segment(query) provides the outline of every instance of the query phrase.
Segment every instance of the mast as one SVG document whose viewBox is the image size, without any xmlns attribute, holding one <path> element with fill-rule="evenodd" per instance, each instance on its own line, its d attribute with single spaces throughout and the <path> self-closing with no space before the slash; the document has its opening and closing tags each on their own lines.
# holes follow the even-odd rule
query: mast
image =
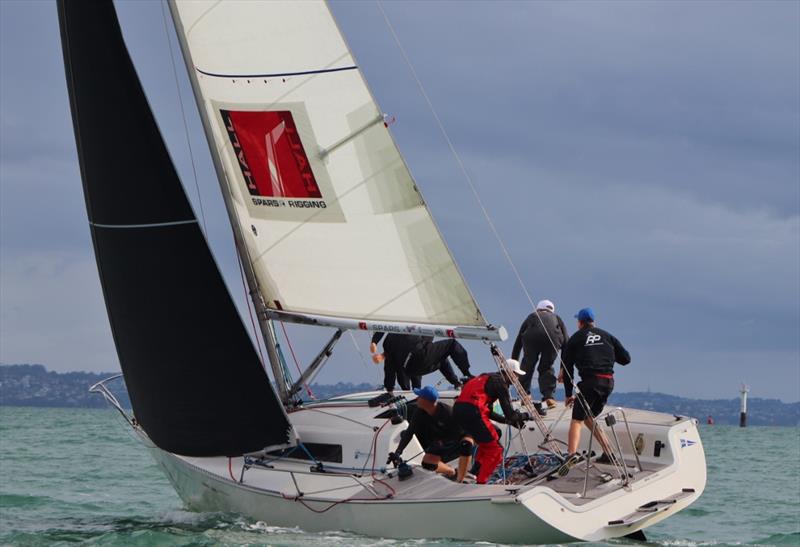
<svg viewBox="0 0 800 547">
<path fill-rule="evenodd" d="M 174 0 L 169 0 L 168 4 L 180 47 L 202 123 L 225 206 L 233 232 L 239 260 L 242 266 L 249 290 L 249 294 L 254 307 L 267 352 L 267 355 L 281 401 L 286 404 L 290 397 L 286 379 L 277 348 L 275 331 L 271 321 L 266 314 L 267 309 L 255 273 L 250 255 L 241 232 L 241 227 L 229 193 L 226 187 L 226 175 L 219 156 L 214 150 L 214 138 L 212 128 L 204 107 L 194 66 L 180 19 L 177 14 Z"/>
</svg>

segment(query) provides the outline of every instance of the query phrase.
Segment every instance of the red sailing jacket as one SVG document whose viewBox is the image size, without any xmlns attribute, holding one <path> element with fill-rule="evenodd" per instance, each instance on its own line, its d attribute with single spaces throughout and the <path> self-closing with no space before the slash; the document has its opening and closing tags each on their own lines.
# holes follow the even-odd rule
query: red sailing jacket
<svg viewBox="0 0 800 547">
<path fill-rule="evenodd" d="M 500 373 L 483 373 L 467 382 L 462 388 L 461 392 L 456 402 L 467 403 L 477 406 L 482 416 L 493 419 L 502 423 L 507 421 L 507 417 L 514 420 L 518 415 L 511 404 L 508 388 Z M 499 401 L 504 415 L 502 416 L 493 412 L 492 408 L 495 401 Z"/>
</svg>

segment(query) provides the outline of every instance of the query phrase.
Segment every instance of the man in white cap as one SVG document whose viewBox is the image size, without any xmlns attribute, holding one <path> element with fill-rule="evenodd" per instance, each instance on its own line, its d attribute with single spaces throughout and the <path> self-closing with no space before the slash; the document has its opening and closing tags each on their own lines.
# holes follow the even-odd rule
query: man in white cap
<svg viewBox="0 0 800 547">
<path fill-rule="evenodd" d="M 453 417 L 464 432 L 461 455 L 459 462 L 457 480 L 462 481 L 469 466 L 474 445 L 477 443 L 478 449 L 475 460 L 480 467 L 477 473 L 477 483 L 484 485 L 502 460 L 503 449 L 499 443 L 499 433 L 492 420 L 520 427 L 531 417 L 526 413 L 514 410 L 511 404 L 509 390 L 510 380 L 503 371 L 494 373 L 485 373 L 471 379 L 465 383 L 453 407 Z M 510 359 L 507 362 L 510 370 L 519 378 L 525 375 L 518 361 Z M 495 401 L 499 401 L 503 415 L 494 412 L 493 408 Z"/>
<path fill-rule="evenodd" d="M 542 398 L 549 408 L 553 408 L 555 404 L 554 394 L 556 387 L 556 378 L 553 367 L 559 349 L 563 350 L 569 338 L 567 330 L 563 321 L 555 312 L 555 307 L 552 301 L 544 299 L 538 302 L 535 312 L 531 314 L 523 321 L 513 347 L 511 358 L 518 359 L 522 350 L 522 368 L 527 374 L 521 378 L 521 383 L 525 390 L 530 393 L 534 368 L 539 371 L 538 382 Z"/>
</svg>

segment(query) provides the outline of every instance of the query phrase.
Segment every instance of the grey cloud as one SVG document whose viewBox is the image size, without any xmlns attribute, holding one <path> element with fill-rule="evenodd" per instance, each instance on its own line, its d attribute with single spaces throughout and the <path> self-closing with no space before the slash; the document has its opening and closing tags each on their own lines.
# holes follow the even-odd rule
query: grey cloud
<svg viewBox="0 0 800 547">
<path fill-rule="evenodd" d="M 800 53 L 797 4 L 787 3 L 620 3 L 616 4 L 535 2 L 503 4 L 489 11 L 479 4 L 456 10 L 437 2 L 412 10 L 386 5 L 409 54 L 460 149 L 466 154 L 496 154 L 529 161 L 540 167 L 561 172 L 577 184 L 611 183 L 652 184 L 682 189 L 706 200 L 742 209 L 766 207 L 784 216 L 794 214 L 798 200 L 800 107 L 797 98 L 800 88 Z M 425 125 L 425 113 L 404 64 L 394 52 L 382 22 L 375 16 L 367 39 L 384 47 L 353 47 L 367 73 L 377 67 L 392 77 L 372 81 L 387 108 L 413 103 L 420 115 L 408 123 Z M 428 144 L 437 142 L 436 128 L 428 122 L 428 132 L 416 136 Z M 358 10 L 367 17 L 371 11 L 361 6 L 335 4 L 335 8 Z"/>
<path fill-rule="evenodd" d="M 800 316 L 799 190 L 800 102 L 799 4 L 790 2 L 614 3 L 579 2 L 481 3 L 406 2 L 384 4 L 534 297 L 551 297 L 566 320 L 579 306 L 595 305 L 603 325 L 619 335 L 634 354 L 634 364 L 621 373 L 620 390 L 653 388 L 705 397 L 729 394 L 745 378 L 763 393 L 797 401 Z M 54 4 L 0 2 L 2 13 L 1 144 L 2 339 L 0 361 L 39 360 L 55 369 L 112 370 L 116 363 L 91 253 L 64 82 Z M 469 192 L 373 3 L 336 1 L 331 5 L 381 105 L 399 119 L 392 129 L 487 318 L 506 324 L 512 336 L 529 307 Z M 117 2 L 128 47 L 191 200 L 200 210 L 159 2 Z M 229 227 L 183 66 L 178 65 L 179 83 L 187 114 L 209 240 L 248 328 L 249 324 Z M 367 336 L 356 332 L 358 350 L 346 335 L 319 380 L 380 381 L 380 368 L 364 361 Z M 327 330 L 287 327 L 302 367 L 329 336 Z M 477 371 L 492 367 L 481 343 L 466 343 Z"/>
</svg>

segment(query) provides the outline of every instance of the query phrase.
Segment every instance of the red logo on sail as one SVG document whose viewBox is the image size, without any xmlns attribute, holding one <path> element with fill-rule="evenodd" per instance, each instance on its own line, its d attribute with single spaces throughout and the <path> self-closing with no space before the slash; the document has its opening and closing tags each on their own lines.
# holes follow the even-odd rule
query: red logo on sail
<svg viewBox="0 0 800 547">
<path fill-rule="evenodd" d="M 246 185 L 251 195 L 258 196 L 294 198 L 322 198 L 321 194 L 290 111 L 237 111 L 221 110 L 223 120 Z"/>
</svg>

